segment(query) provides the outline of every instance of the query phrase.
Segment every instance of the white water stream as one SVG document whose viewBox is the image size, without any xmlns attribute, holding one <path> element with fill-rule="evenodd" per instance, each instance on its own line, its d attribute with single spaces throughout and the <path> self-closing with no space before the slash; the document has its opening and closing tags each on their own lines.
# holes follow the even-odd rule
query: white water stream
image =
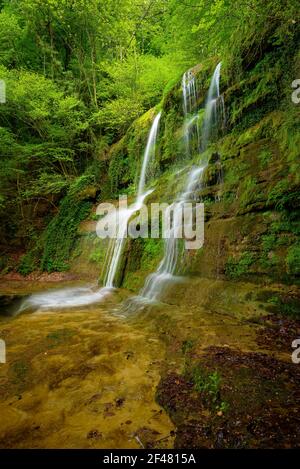
<svg viewBox="0 0 300 469">
<path fill-rule="evenodd" d="M 158 113 L 152 124 L 143 158 L 136 200 L 131 206 L 126 209 L 118 211 L 118 218 L 117 237 L 110 240 L 106 263 L 107 267 L 104 279 L 104 286 L 96 291 L 94 286 L 65 288 L 57 289 L 31 295 L 22 302 L 18 312 L 32 308 L 37 309 L 62 308 L 66 308 L 86 305 L 99 302 L 110 293 L 115 286 L 115 282 L 124 248 L 126 242 L 126 238 L 128 222 L 132 215 L 140 209 L 145 199 L 151 191 L 145 191 L 145 187 L 147 176 L 147 171 L 150 163 L 155 154 L 156 142 L 158 129 L 161 113 Z"/>
</svg>

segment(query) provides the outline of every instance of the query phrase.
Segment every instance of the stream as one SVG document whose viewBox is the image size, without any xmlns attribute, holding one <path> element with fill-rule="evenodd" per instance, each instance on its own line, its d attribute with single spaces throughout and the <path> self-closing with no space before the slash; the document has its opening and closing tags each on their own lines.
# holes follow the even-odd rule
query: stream
<svg viewBox="0 0 300 469">
<path fill-rule="evenodd" d="M 250 321 L 258 315 L 257 303 L 248 301 L 245 312 L 245 300 L 254 287 L 250 284 L 242 284 L 237 295 L 235 285 L 228 282 L 201 279 L 202 293 L 200 302 L 196 300 L 199 280 L 194 279 L 180 286 L 167 298 L 167 302 L 130 315 L 123 314 L 120 306 L 129 293 L 123 290 L 116 290 L 99 304 L 51 310 L 40 308 L 32 312 L 25 312 L 14 317 L 0 317 L 0 337 L 5 340 L 7 349 L 7 363 L 0 367 L 1 412 L 0 433 L 0 447 L 37 448 L 79 447 L 84 448 L 139 448 L 144 447 L 169 448 L 174 446 L 175 426 L 168 414 L 157 402 L 157 388 L 163 376 L 182 371 L 185 363 L 183 343 L 196 343 L 198 352 L 212 346 L 223 346 L 248 352 L 258 349 L 255 338 L 258 325 Z M 10 282 L 9 286 L 2 284 L 1 293 L 23 295 L 32 291 L 33 286 L 24 282 Z M 49 285 L 36 283 L 34 288 L 44 291 Z M 65 288 L 77 288 L 76 284 Z"/>
</svg>

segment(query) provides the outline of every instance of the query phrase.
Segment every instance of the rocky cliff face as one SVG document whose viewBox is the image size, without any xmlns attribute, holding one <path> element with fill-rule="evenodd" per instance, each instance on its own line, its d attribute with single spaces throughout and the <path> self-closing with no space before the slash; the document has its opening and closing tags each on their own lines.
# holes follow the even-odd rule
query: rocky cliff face
<svg viewBox="0 0 300 469">
<path fill-rule="evenodd" d="M 271 51 L 249 70 L 245 70 L 242 76 L 236 77 L 233 70 L 224 63 L 222 76 L 221 91 L 224 97 L 226 112 L 226 126 L 213 140 L 207 151 L 209 161 L 204 178 L 205 186 L 198 195 L 205 205 L 205 242 L 202 250 L 185 252 L 180 265 L 181 273 L 214 279 L 242 280 L 269 285 L 277 284 L 296 285 L 291 296 L 296 300 L 299 282 L 300 248 L 299 235 L 300 231 L 299 212 L 300 196 L 299 159 L 299 107 L 291 99 L 291 83 L 300 71 L 299 58 L 297 54 L 287 57 L 290 71 L 287 75 L 275 51 Z M 177 84 L 166 92 L 160 105 L 162 111 L 156 160 L 152 169 L 154 190 L 147 202 L 170 202 L 183 183 L 187 169 L 198 156 L 196 152 L 188 158 L 184 152 L 182 99 L 181 84 Z M 125 137 L 111 150 L 109 172 L 116 194 L 133 187 L 138 169 L 147 130 L 156 111 L 149 112 L 132 127 Z M 136 292 L 142 285 L 147 274 L 155 269 L 162 255 L 162 244 L 153 240 L 129 240 L 120 275 L 119 283 L 124 287 Z M 199 93 L 199 109 L 203 105 L 214 63 L 210 62 L 195 68 Z M 286 299 L 270 294 L 269 301 L 279 307 L 286 303 Z M 297 312 L 294 304 L 290 310 Z"/>
<path fill-rule="evenodd" d="M 292 83 L 300 74 L 300 59 L 296 49 L 285 52 L 275 48 L 260 52 L 248 67 L 241 65 L 239 72 L 229 63 L 222 64 L 220 91 L 224 99 L 226 114 L 226 124 L 214 134 L 205 154 L 209 162 L 205 171 L 202 188 L 194 195 L 205 204 L 205 242 L 203 248 L 184 252 L 178 267 L 178 274 L 237 282 L 245 281 L 268 286 L 271 292 L 267 300 L 277 309 L 299 314 L 300 232 L 299 214 L 300 210 L 300 135 L 299 131 L 300 105 L 292 101 Z M 189 169 L 199 158 L 196 142 L 191 142 L 192 151 L 187 156 L 184 140 L 184 120 L 181 81 L 167 85 L 161 103 L 134 122 L 122 139 L 99 155 L 99 170 L 102 175 L 98 186 L 86 186 L 87 175 L 82 177 L 84 190 L 76 187 L 75 196 L 65 198 L 57 214 L 47 227 L 43 239 L 25 257 L 22 274 L 36 265 L 30 259 L 36 250 L 35 259 L 43 259 L 48 271 L 68 268 L 84 277 L 101 277 L 108 243 L 97 240 L 95 233 L 96 214 L 88 214 L 92 203 L 108 201 L 117 202 L 118 194 L 127 194 L 131 198 L 136 193 L 137 181 L 148 133 L 155 114 L 162 111 L 155 158 L 151 165 L 152 192 L 146 202 L 171 202 L 184 186 Z M 163 241 L 147 239 L 128 240 L 118 275 L 118 285 L 136 293 L 143 285 L 147 275 L 155 270 L 163 254 Z M 212 72 L 219 59 L 214 58 L 192 69 L 197 81 L 199 118 L 203 119 L 203 110 Z M 277 284 L 286 285 L 292 293 L 278 296 L 272 292 Z M 88 216 L 76 233 L 77 227 L 83 218 Z M 74 218 L 74 206 L 79 214 Z M 68 226 L 68 237 L 64 234 Z"/>
</svg>

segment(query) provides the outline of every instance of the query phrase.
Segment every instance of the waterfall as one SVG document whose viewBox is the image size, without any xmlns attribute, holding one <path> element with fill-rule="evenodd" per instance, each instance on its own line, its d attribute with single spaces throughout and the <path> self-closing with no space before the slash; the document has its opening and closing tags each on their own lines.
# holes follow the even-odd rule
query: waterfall
<svg viewBox="0 0 300 469">
<path fill-rule="evenodd" d="M 189 114 L 196 109 L 195 108 L 195 107 L 197 103 L 197 86 L 196 79 L 195 75 L 192 70 L 188 70 L 190 71 L 185 72 L 182 79 L 183 104 L 184 112 L 185 115 Z"/>
<path fill-rule="evenodd" d="M 150 162 L 155 153 L 157 134 L 161 113 L 158 113 L 154 120 L 150 130 L 143 158 L 137 194 L 135 201 L 128 209 L 118 210 L 118 231 L 116 239 L 111 239 L 109 245 L 106 262 L 107 267 L 104 279 L 104 286 L 96 291 L 89 287 L 80 287 L 58 289 L 43 293 L 31 294 L 21 305 L 17 313 L 29 308 L 40 308 L 44 309 L 51 308 L 58 308 L 82 306 L 98 302 L 110 292 L 115 286 L 115 281 L 124 247 L 126 240 L 126 236 L 128 223 L 132 215 L 140 209 L 145 199 L 151 191 L 145 191 L 147 171 Z"/>
<path fill-rule="evenodd" d="M 141 208 L 146 197 L 150 192 L 150 191 L 142 193 L 129 208 L 122 210 L 118 210 L 117 217 L 118 215 L 117 238 L 110 240 L 105 265 L 108 266 L 104 279 L 104 288 L 114 288 L 116 285 L 116 278 L 126 240 L 126 236 L 128 223 L 132 215 L 138 211 Z"/>
<path fill-rule="evenodd" d="M 144 155 L 139 182 L 137 196 L 137 201 L 141 197 L 144 191 L 148 167 L 150 162 L 155 155 L 155 151 L 157 135 L 159 123 L 162 112 L 158 113 L 153 122 L 149 135 Z"/>
<path fill-rule="evenodd" d="M 191 145 L 192 137 L 195 136 L 197 144 L 197 151 L 201 150 L 199 145 L 200 139 L 198 123 L 198 113 L 194 114 L 197 108 L 197 99 L 198 95 L 197 88 L 196 76 L 191 70 L 185 72 L 182 79 L 183 110 L 184 114 L 184 137 L 187 156 L 191 156 L 192 150 Z"/>
<path fill-rule="evenodd" d="M 145 199 L 149 192 L 144 192 L 147 172 L 151 158 L 155 153 L 156 142 L 159 122 L 162 113 L 158 113 L 153 122 L 148 138 L 146 148 L 144 154 L 136 199 L 133 205 L 126 210 L 118 211 L 118 234 L 117 238 L 111 240 L 108 250 L 108 259 L 105 264 L 108 265 L 108 269 L 104 278 L 104 286 L 110 288 L 114 287 L 117 273 L 125 243 L 126 243 L 126 235 L 128 223 L 131 216 L 141 208 Z"/>
<path fill-rule="evenodd" d="M 210 86 L 207 97 L 205 107 L 204 119 L 202 128 L 201 143 L 201 150 L 205 151 L 214 130 L 224 125 L 225 117 L 224 101 L 223 96 L 220 96 L 219 85 L 220 80 L 221 62 L 220 62 L 215 69 L 211 81 Z"/>
<path fill-rule="evenodd" d="M 172 226 L 170 230 L 163 234 L 165 239 L 164 243 L 164 256 L 155 273 L 150 274 L 147 278 L 144 286 L 140 292 L 139 296 L 133 299 L 133 303 L 140 304 L 157 301 L 161 296 L 166 286 L 178 279 L 175 275 L 178 260 L 179 248 L 178 239 L 176 235 L 181 219 L 182 213 L 181 209 L 184 203 L 194 199 L 195 190 L 200 190 L 202 182 L 204 171 L 208 163 L 207 159 L 202 160 L 198 167 L 193 167 L 189 173 L 184 191 L 179 196 L 169 208 L 169 210 L 174 209 Z M 212 132 L 213 127 L 217 125 L 219 117 L 219 108 L 223 114 L 221 120 L 225 114 L 223 99 L 220 99 L 219 86 L 221 63 L 219 63 L 216 68 L 212 77 L 206 101 L 201 136 L 201 148 L 200 145 L 200 137 L 197 124 L 197 133 L 199 153 L 204 152 L 209 142 Z M 188 154 L 190 153 L 191 131 L 191 127 L 194 122 L 198 123 L 196 114 L 189 116 L 192 111 L 196 112 L 197 104 L 197 88 L 194 74 L 190 70 L 184 74 L 182 81 L 183 103 L 183 107 L 185 119 L 184 130 L 184 136 L 186 143 L 186 147 Z"/>
<path fill-rule="evenodd" d="M 182 208 L 184 203 L 192 199 L 194 192 L 198 185 L 205 166 L 201 166 L 192 169 L 189 174 L 185 190 L 180 196 L 168 209 L 169 211 L 173 210 L 173 219 L 171 228 L 166 231 L 163 235 L 165 244 L 164 249 L 164 256 L 155 273 L 149 275 L 138 297 L 149 302 L 155 301 L 159 299 L 165 288 L 169 283 L 178 279 L 174 276 L 177 265 L 179 250 L 179 246 L 178 239 L 176 235 L 182 224 Z"/>
<path fill-rule="evenodd" d="M 219 92 L 219 85 L 221 64 L 217 65 L 212 78 L 205 105 L 204 118 L 200 133 L 199 128 L 199 122 L 197 110 L 197 101 L 198 97 L 196 79 L 193 71 L 189 71 L 184 74 L 182 81 L 182 85 L 184 120 L 184 134 L 187 155 L 192 155 L 195 151 L 201 155 L 199 164 L 191 169 L 188 175 L 185 187 L 169 208 L 173 213 L 171 226 L 167 228 L 163 234 L 164 240 L 164 255 L 156 272 L 148 276 L 138 299 L 144 303 L 156 301 L 160 298 L 165 287 L 178 279 L 175 274 L 179 256 L 179 245 L 177 233 L 182 221 L 182 207 L 185 202 L 195 199 L 195 194 L 200 192 L 204 171 L 208 163 L 202 154 L 206 149 L 213 134 L 224 121 L 225 116 L 223 99 Z M 115 287 L 116 278 L 125 244 L 128 224 L 131 216 L 140 209 L 149 192 L 145 192 L 147 173 L 150 163 L 154 155 L 160 117 L 160 112 L 154 119 L 149 135 L 142 163 L 136 199 L 129 208 L 118 212 L 118 234 L 116 239 L 111 240 L 107 255 L 106 272 L 104 278 L 104 287 L 96 291 L 90 287 L 60 289 L 48 292 L 35 294 L 26 299 L 20 307 L 19 312 L 30 307 L 43 308 L 58 308 L 88 305 L 99 301 Z M 196 149 L 192 147 L 192 143 L 196 139 Z"/>
</svg>

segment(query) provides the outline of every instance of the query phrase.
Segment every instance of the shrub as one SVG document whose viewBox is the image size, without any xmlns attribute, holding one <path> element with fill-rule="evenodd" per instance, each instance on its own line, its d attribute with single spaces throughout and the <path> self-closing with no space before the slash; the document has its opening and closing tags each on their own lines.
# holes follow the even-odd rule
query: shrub
<svg viewBox="0 0 300 469">
<path fill-rule="evenodd" d="M 286 258 L 286 264 L 288 273 L 294 276 L 299 276 L 300 274 L 300 244 L 298 244 L 290 247 L 288 250 Z"/>
<path fill-rule="evenodd" d="M 91 203 L 83 200 L 77 201 L 67 195 L 61 202 L 58 214 L 52 219 L 47 228 L 44 235 L 44 248 L 41 263 L 42 270 L 46 270 L 48 272 L 68 270 L 69 267 L 68 262 L 76 239 L 78 226 L 81 221 L 85 219 L 91 207 Z"/>
<path fill-rule="evenodd" d="M 18 269 L 17 269 L 19 273 L 23 275 L 27 275 L 34 271 L 37 267 L 35 258 L 31 251 L 22 256 L 22 257 L 19 264 Z"/>
<path fill-rule="evenodd" d="M 226 275 L 233 279 L 239 278 L 241 276 L 247 274 L 250 266 L 254 263 L 255 259 L 253 254 L 249 252 L 245 252 L 241 255 L 240 259 L 236 259 L 232 257 L 229 257 L 227 261 L 225 269 Z"/>
</svg>

